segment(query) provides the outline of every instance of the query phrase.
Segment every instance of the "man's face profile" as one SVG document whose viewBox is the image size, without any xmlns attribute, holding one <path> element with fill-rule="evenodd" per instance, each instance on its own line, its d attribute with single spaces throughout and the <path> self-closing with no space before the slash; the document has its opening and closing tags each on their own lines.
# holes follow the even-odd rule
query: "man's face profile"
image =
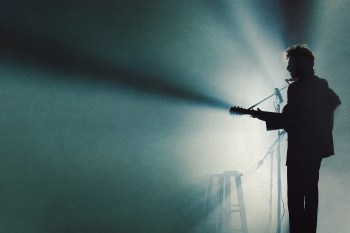
<svg viewBox="0 0 350 233">
<path fill-rule="evenodd" d="M 298 73 L 297 69 L 296 58 L 292 58 L 292 57 L 288 60 L 288 64 L 287 69 L 289 72 L 291 77 L 295 82 L 297 79 L 297 75 L 298 77 L 297 73 Z"/>
<path fill-rule="evenodd" d="M 304 57 L 299 56 L 297 57 L 290 57 L 288 61 L 288 63 L 287 70 L 289 71 L 291 78 L 295 81 L 296 81 L 306 74 L 308 74 L 308 70 L 309 71 L 313 69 L 313 62 L 309 60 Z"/>
</svg>

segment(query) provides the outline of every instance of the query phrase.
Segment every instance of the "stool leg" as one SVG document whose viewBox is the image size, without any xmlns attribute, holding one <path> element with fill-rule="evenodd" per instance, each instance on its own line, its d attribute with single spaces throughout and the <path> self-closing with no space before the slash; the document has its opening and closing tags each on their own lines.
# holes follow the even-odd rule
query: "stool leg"
<svg viewBox="0 0 350 233">
<path fill-rule="evenodd" d="M 232 227 L 231 224 L 231 202 L 232 204 L 231 195 L 231 176 L 229 175 L 225 175 L 225 204 L 224 208 L 225 214 L 225 232 L 230 232 Z"/>
<path fill-rule="evenodd" d="M 241 177 L 240 176 L 236 176 L 235 178 L 237 191 L 238 199 L 238 203 L 240 211 L 241 226 L 242 228 L 243 233 L 248 233 L 248 230 L 246 217 L 245 206 L 243 194 L 243 190 L 241 181 Z"/>
<path fill-rule="evenodd" d="M 211 223 L 210 214 L 212 211 L 214 207 L 213 206 L 213 202 L 212 191 L 213 181 L 214 177 L 212 176 L 209 177 L 207 192 L 206 201 L 204 209 L 204 221 L 202 227 L 202 232 L 209 233 L 210 231 Z"/>
<path fill-rule="evenodd" d="M 213 181 L 213 177 L 210 177 L 209 179 L 207 193 L 205 208 L 204 212 L 205 216 L 206 217 L 209 213 L 212 205 L 211 201 L 212 197 L 212 189 Z"/>
<path fill-rule="evenodd" d="M 224 176 L 219 176 L 218 187 L 219 185 L 218 196 L 218 205 L 219 209 L 218 214 L 218 226 L 217 231 L 218 233 L 222 232 L 223 227 L 223 223 L 224 199 Z"/>
</svg>

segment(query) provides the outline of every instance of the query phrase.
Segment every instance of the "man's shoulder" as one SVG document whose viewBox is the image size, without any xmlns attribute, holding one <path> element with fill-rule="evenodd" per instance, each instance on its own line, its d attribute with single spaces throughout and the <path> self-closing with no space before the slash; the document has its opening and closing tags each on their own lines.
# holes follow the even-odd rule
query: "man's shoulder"
<svg viewBox="0 0 350 233">
<path fill-rule="evenodd" d="M 315 81 L 320 85 L 324 85 L 322 86 L 328 87 L 328 81 L 325 79 L 321 78 L 317 76 L 315 76 Z"/>
<path fill-rule="evenodd" d="M 289 85 L 288 89 L 296 89 L 303 86 L 310 86 L 324 87 L 328 88 L 328 81 L 326 79 L 320 78 L 317 76 L 315 76 L 315 77 L 306 81 L 298 81 L 294 82 Z"/>
</svg>

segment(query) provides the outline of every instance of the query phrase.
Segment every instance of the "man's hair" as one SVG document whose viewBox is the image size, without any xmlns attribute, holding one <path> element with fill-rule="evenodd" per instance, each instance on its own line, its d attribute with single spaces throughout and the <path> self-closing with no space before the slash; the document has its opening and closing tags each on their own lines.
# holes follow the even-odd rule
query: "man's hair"
<svg viewBox="0 0 350 233">
<path fill-rule="evenodd" d="M 284 57 L 287 61 L 288 60 L 292 57 L 303 57 L 311 61 L 314 61 L 315 58 L 312 52 L 307 46 L 306 44 L 298 44 L 293 46 L 292 46 L 287 49 L 284 53 Z"/>
</svg>

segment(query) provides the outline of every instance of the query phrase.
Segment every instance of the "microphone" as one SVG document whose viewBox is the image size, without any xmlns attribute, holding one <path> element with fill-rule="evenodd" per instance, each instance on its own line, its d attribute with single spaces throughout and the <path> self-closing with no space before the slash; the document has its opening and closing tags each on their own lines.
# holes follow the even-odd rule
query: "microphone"
<svg viewBox="0 0 350 233">
<path fill-rule="evenodd" d="M 288 79 L 285 79 L 285 81 L 289 84 L 291 83 L 289 82 L 293 82 L 296 81 L 292 78 Z"/>
<path fill-rule="evenodd" d="M 275 92 L 278 102 L 279 103 L 283 103 L 283 98 L 279 89 L 277 88 L 275 88 Z"/>
</svg>

